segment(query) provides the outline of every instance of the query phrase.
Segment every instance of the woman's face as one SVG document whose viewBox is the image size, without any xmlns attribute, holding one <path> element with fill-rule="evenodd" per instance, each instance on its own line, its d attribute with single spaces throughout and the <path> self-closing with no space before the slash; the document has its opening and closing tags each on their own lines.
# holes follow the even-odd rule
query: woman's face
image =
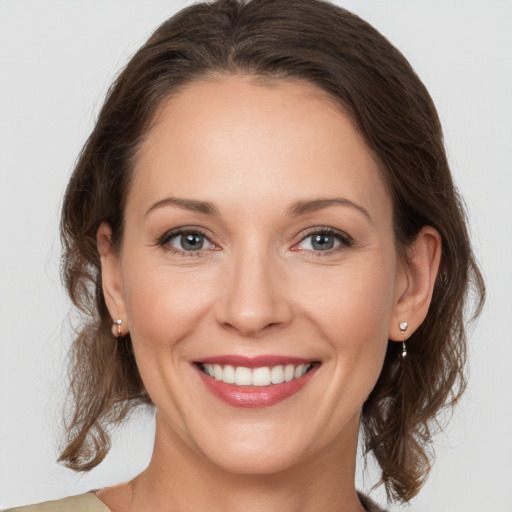
<svg viewBox="0 0 512 512">
<path fill-rule="evenodd" d="M 126 209 L 124 236 L 119 258 L 105 270 L 112 317 L 120 316 L 131 333 L 138 367 L 146 388 L 157 409 L 157 436 L 180 443 L 230 472 L 263 473 L 281 470 L 316 454 L 355 446 L 361 406 L 374 386 L 381 370 L 391 327 L 398 321 L 395 308 L 406 282 L 394 246 L 391 199 L 376 162 L 349 118 L 317 89 L 308 85 L 281 81 L 270 84 L 256 83 L 245 77 L 234 77 L 194 83 L 172 97 L 161 109 L 138 155 Z"/>
</svg>

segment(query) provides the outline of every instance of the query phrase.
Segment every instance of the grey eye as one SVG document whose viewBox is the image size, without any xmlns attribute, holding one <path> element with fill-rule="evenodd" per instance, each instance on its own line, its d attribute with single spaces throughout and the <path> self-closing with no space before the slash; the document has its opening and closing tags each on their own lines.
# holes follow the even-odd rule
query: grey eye
<svg viewBox="0 0 512 512">
<path fill-rule="evenodd" d="M 335 239 L 333 235 L 321 233 L 312 236 L 312 240 L 311 244 L 314 250 L 325 250 L 332 249 L 335 243 Z"/>
<path fill-rule="evenodd" d="M 179 234 L 169 239 L 168 243 L 173 247 L 180 250 L 187 251 L 198 251 L 204 249 L 207 244 L 207 239 L 203 234 L 199 233 L 188 232 Z"/>
<path fill-rule="evenodd" d="M 300 248 L 304 250 L 323 251 L 327 251 L 335 248 L 342 244 L 341 242 L 336 234 L 327 232 L 316 232 L 304 238 L 300 244 Z"/>
</svg>

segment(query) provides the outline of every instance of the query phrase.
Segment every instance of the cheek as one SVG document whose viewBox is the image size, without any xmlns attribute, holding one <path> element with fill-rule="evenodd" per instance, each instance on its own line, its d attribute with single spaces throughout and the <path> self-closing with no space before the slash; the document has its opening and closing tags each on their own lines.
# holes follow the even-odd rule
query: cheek
<svg viewBox="0 0 512 512">
<path fill-rule="evenodd" d="M 389 318 L 393 303 L 393 298 L 395 274 L 393 261 L 383 261 L 379 259 L 369 260 L 363 265 L 352 266 L 348 265 L 342 268 L 335 268 L 331 271 L 321 276 L 311 275 L 309 279 L 304 280 L 303 289 L 299 291 L 299 295 L 305 300 L 304 304 L 327 326 L 336 326 L 335 330 L 351 330 L 362 333 L 387 334 Z"/>
<path fill-rule="evenodd" d="M 135 349 L 137 345 L 149 346 L 154 350 L 165 348 L 175 344 L 197 326 L 199 320 L 205 313 L 207 306 L 209 280 L 199 272 L 192 270 L 178 272 L 170 266 L 162 265 L 140 265 L 134 264 L 129 266 L 132 270 L 125 274 L 127 278 L 124 284 L 125 296 L 129 325 Z"/>
<path fill-rule="evenodd" d="M 157 409 L 164 410 L 171 404 L 171 410 L 180 411 L 172 415 L 173 429 L 184 433 L 185 429 L 179 418 L 187 415 L 187 410 L 181 402 L 180 393 L 184 386 L 179 377 L 184 362 L 188 365 L 188 343 L 179 343 L 191 335 L 207 313 L 207 300 L 211 293 L 208 289 L 206 276 L 193 270 L 178 272 L 171 266 L 157 263 L 153 260 L 140 258 L 137 263 L 132 255 L 126 265 L 125 279 L 123 285 L 130 332 L 138 368 L 145 387 Z"/>
<path fill-rule="evenodd" d="M 318 280 L 313 279 L 304 281 L 302 289 L 298 290 L 298 295 L 303 297 L 302 307 L 305 315 L 313 321 L 330 347 L 332 358 L 336 361 L 337 371 L 345 375 L 350 374 L 355 378 L 374 382 L 378 378 L 388 342 L 389 321 L 393 305 L 393 294 L 395 274 L 394 260 L 384 261 L 377 259 L 372 262 L 368 260 L 368 265 L 347 266 L 342 269 L 335 269 L 321 280 L 321 287 Z"/>
</svg>

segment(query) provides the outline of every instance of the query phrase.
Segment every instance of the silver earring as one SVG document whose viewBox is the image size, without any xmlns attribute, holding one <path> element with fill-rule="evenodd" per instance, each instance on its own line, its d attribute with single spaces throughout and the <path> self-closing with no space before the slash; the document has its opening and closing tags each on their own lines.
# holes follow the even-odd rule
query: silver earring
<svg viewBox="0 0 512 512">
<path fill-rule="evenodd" d="M 112 331 L 113 336 L 117 338 L 121 337 L 122 333 L 121 327 L 122 321 L 122 319 L 115 319 L 117 320 L 113 320 Z"/>
<path fill-rule="evenodd" d="M 407 331 L 408 326 L 408 322 L 404 321 L 399 323 L 400 333 L 401 331 L 402 336 L 404 336 L 406 331 Z M 405 339 L 403 339 L 402 344 L 402 358 L 405 359 L 407 355 L 406 344 Z"/>
</svg>

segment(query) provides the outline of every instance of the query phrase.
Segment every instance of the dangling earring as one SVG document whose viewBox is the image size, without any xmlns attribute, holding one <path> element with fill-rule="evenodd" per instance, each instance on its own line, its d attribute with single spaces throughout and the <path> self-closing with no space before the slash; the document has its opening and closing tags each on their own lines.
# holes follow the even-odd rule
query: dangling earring
<svg viewBox="0 0 512 512">
<path fill-rule="evenodd" d="M 117 320 L 113 320 L 112 331 L 113 336 L 117 338 L 121 337 L 122 333 L 121 327 L 122 321 L 122 319 L 115 319 Z"/>
<path fill-rule="evenodd" d="M 404 338 L 405 333 L 407 330 L 408 326 L 408 322 L 404 321 L 399 323 L 400 332 Z M 402 358 L 405 359 L 407 355 L 406 344 L 405 339 L 403 339 L 402 344 Z"/>
</svg>

